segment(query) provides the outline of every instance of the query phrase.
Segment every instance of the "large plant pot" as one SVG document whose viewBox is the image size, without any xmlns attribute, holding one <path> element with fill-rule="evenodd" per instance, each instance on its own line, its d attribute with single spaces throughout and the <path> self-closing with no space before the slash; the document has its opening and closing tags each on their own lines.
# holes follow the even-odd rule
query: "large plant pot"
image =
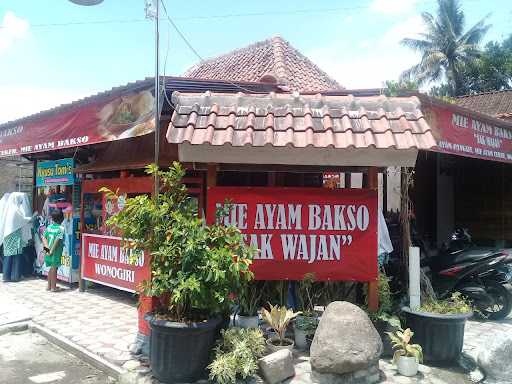
<svg viewBox="0 0 512 384">
<path fill-rule="evenodd" d="M 374 322 L 374 325 L 381 338 L 383 344 L 383 348 L 382 357 L 392 357 L 394 353 L 391 341 L 387 333 L 388 332 L 394 333 L 399 329 L 393 326 L 387 322 L 382 320 L 378 320 Z"/>
<path fill-rule="evenodd" d="M 250 316 L 238 315 L 237 318 L 237 323 L 238 327 L 243 328 L 258 328 L 259 324 L 259 317 L 258 315 L 254 316 Z"/>
<path fill-rule="evenodd" d="M 435 363 L 445 363 L 452 362 L 458 359 L 462 351 L 464 339 L 464 332 L 466 320 L 472 316 L 472 312 L 464 314 L 453 314 L 444 315 L 415 311 L 403 306 L 402 310 L 405 314 L 406 321 L 406 326 L 414 332 L 413 343 L 420 344 L 423 350 L 424 361 Z"/>
<path fill-rule="evenodd" d="M 146 317 L 151 328 L 150 345 L 150 364 L 153 375 L 163 383 L 190 383 L 206 377 L 206 368 L 210 361 L 210 353 L 215 343 L 216 336 L 223 320 L 221 318 L 208 320 L 208 322 L 188 324 L 156 319 L 149 313 Z"/>
<path fill-rule="evenodd" d="M 300 350 L 306 350 L 310 347 L 309 346 L 307 338 L 308 333 L 305 331 L 296 327 L 294 327 L 294 336 L 295 346 Z"/>
<path fill-rule="evenodd" d="M 400 374 L 404 376 L 411 377 L 416 375 L 418 371 L 419 364 L 415 357 L 411 357 L 401 356 L 398 358 L 397 365 L 397 369 Z"/>
</svg>

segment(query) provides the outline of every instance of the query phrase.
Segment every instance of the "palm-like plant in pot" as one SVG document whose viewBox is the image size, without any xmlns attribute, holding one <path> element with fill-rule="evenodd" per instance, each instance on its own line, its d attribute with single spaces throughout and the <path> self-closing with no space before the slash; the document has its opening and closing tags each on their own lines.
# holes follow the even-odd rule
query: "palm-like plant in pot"
<svg viewBox="0 0 512 384">
<path fill-rule="evenodd" d="M 264 308 L 262 310 L 262 316 L 265 321 L 276 333 L 278 337 L 271 337 L 267 339 L 267 344 L 270 350 L 273 352 L 283 349 L 288 349 L 292 350 L 294 345 L 294 341 L 285 337 L 286 330 L 291 320 L 292 320 L 302 312 L 294 312 L 284 306 L 280 307 L 269 304 L 270 308 L 270 311 Z"/>
<path fill-rule="evenodd" d="M 405 331 L 401 329 L 397 330 L 395 333 L 389 332 L 387 333 L 393 345 L 394 353 L 393 360 L 397 367 L 399 373 L 405 376 L 413 376 L 417 375 L 419 363 L 421 363 L 423 359 L 422 347 L 418 344 L 410 344 L 411 340 L 414 334 L 409 327 Z"/>
<path fill-rule="evenodd" d="M 231 293 L 236 292 L 254 276 L 249 269 L 255 250 L 246 246 L 238 229 L 219 225 L 206 226 L 197 215 L 197 208 L 181 180 L 186 171 L 175 161 L 167 171 L 160 170 L 154 165 L 147 166 L 147 173 L 160 178 L 162 187 L 157 200 L 145 195 L 127 199 L 124 209 L 109 219 L 108 224 L 114 226 L 123 236 L 125 246 L 137 250 L 146 250 L 150 252 L 151 279 L 143 282 L 141 288 L 145 295 L 164 298 L 163 305 L 147 316 L 151 328 L 150 349 L 150 361 L 153 374 L 162 382 L 193 382 L 204 376 L 215 340 L 224 316 L 234 304 Z M 103 190 L 108 194 L 116 195 L 113 191 Z M 221 216 L 227 212 L 217 212 Z"/>
</svg>

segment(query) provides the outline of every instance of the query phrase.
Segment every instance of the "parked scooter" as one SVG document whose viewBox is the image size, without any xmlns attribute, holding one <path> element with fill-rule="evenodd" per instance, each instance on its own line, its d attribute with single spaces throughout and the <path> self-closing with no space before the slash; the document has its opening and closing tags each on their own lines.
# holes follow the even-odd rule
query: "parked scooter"
<svg viewBox="0 0 512 384">
<path fill-rule="evenodd" d="M 430 276 L 436 294 L 442 298 L 450 296 L 453 292 L 457 291 L 470 300 L 478 311 L 486 318 L 497 320 L 505 318 L 512 311 L 512 287 L 510 283 L 512 276 L 512 250 L 485 248 L 477 247 L 472 243 L 470 234 L 465 230 L 459 229 L 454 232 L 450 241 L 438 252 L 426 252 L 427 256 L 422 260 L 422 265 Z"/>
</svg>

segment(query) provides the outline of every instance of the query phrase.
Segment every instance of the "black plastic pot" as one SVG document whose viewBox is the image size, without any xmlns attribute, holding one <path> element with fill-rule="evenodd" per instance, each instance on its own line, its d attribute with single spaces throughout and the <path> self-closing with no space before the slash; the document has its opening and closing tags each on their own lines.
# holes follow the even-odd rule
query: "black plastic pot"
<svg viewBox="0 0 512 384">
<path fill-rule="evenodd" d="M 206 377 L 206 368 L 210 361 L 211 350 L 214 346 L 216 337 L 222 323 L 222 318 L 212 319 L 206 322 L 189 324 L 173 322 L 164 320 L 156 320 L 151 314 L 147 314 L 146 319 L 149 323 L 151 329 L 150 344 L 150 364 L 153 375 L 160 381 L 164 383 L 190 383 Z"/>
<path fill-rule="evenodd" d="M 464 314 L 449 314 L 445 315 L 415 311 L 403 306 L 402 310 L 405 315 L 406 327 L 410 328 L 414 333 L 412 342 L 421 345 L 423 350 L 424 360 L 428 362 L 441 364 L 453 362 L 458 359 L 462 351 L 464 339 L 464 332 L 466 320 L 472 316 L 472 312 Z"/>
<path fill-rule="evenodd" d="M 381 355 L 383 357 L 389 357 L 393 356 L 393 349 L 392 344 L 387 332 L 395 333 L 398 329 L 387 322 L 382 320 L 378 320 L 374 322 L 374 325 L 381 338 L 383 345 L 383 351 Z"/>
</svg>

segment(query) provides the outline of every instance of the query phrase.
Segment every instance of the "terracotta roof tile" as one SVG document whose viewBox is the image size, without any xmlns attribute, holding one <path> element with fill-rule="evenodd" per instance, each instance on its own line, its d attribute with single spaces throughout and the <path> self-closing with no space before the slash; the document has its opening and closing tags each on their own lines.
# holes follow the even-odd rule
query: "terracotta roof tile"
<svg viewBox="0 0 512 384">
<path fill-rule="evenodd" d="M 456 98 L 457 105 L 489 115 L 496 118 L 505 119 L 512 119 L 512 90 L 505 90 L 501 91 L 495 91 L 463 96 Z"/>
<path fill-rule="evenodd" d="M 310 60 L 293 47 L 286 41 L 277 35 L 276 37 L 271 38 L 205 61 L 189 69 L 183 76 L 188 77 L 206 79 L 218 79 L 236 81 L 270 81 L 274 79 L 280 84 L 288 86 L 291 90 L 304 91 L 312 91 L 337 90 L 344 89 L 339 83 L 330 77 Z"/>
<path fill-rule="evenodd" d="M 436 145 L 435 140 L 420 108 L 420 101 L 415 97 L 395 97 L 375 96 L 365 97 L 286 94 L 249 95 L 240 93 L 236 94 L 213 94 L 209 92 L 201 94 L 182 94 L 175 92 L 171 98 L 176 107 L 166 136 L 170 143 L 188 143 L 196 145 L 206 144 L 217 146 L 228 144 L 235 147 L 249 146 L 258 147 L 264 146 L 283 147 L 348 148 L 352 147 L 359 148 L 428 149 Z"/>
</svg>

